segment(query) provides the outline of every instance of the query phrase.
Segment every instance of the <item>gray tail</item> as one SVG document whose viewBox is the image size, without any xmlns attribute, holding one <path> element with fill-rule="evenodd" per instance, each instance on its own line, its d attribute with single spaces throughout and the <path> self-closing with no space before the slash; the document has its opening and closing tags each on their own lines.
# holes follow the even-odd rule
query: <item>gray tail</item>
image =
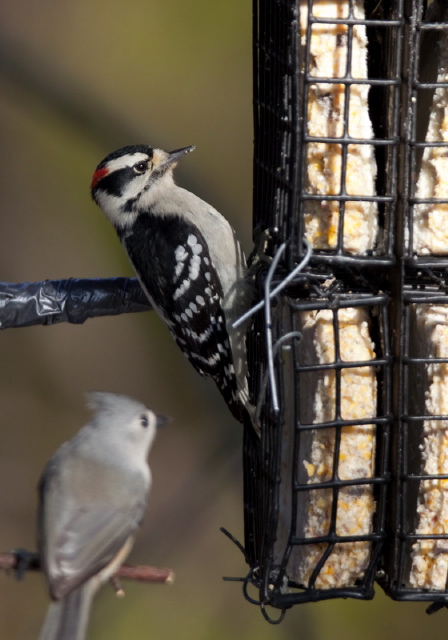
<svg viewBox="0 0 448 640">
<path fill-rule="evenodd" d="M 67 596 L 56 602 L 52 602 L 49 606 L 47 614 L 38 640 L 85 640 L 93 594 L 92 587 L 88 583 L 82 587 L 75 590 Z"/>
</svg>

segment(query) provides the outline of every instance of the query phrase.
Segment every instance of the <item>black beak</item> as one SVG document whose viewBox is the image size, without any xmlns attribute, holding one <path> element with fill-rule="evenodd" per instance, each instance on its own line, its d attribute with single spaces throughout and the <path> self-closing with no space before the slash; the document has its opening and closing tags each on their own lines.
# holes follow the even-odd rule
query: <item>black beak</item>
<svg viewBox="0 0 448 640">
<path fill-rule="evenodd" d="M 160 415 L 156 415 L 156 427 L 159 428 L 172 421 L 172 418 L 168 416 Z"/>
<path fill-rule="evenodd" d="M 195 146 L 191 146 L 187 147 L 168 152 L 168 157 L 166 161 L 167 166 L 177 162 L 185 155 L 191 152 L 195 149 Z"/>
</svg>

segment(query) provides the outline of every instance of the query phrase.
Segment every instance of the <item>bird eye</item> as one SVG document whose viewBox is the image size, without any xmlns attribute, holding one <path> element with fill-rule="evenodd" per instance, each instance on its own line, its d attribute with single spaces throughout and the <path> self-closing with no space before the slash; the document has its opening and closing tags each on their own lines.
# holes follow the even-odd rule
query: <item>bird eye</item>
<svg viewBox="0 0 448 640">
<path fill-rule="evenodd" d="M 140 422 L 141 426 L 145 428 L 148 427 L 149 421 L 148 422 L 148 418 L 145 414 L 141 414 L 140 418 Z"/>
<path fill-rule="evenodd" d="M 140 161 L 133 166 L 133 169 L 136 174 L 142 174 L 146 172 L 148 168 L 148 162 L 146 161 Z"/>
</svg>

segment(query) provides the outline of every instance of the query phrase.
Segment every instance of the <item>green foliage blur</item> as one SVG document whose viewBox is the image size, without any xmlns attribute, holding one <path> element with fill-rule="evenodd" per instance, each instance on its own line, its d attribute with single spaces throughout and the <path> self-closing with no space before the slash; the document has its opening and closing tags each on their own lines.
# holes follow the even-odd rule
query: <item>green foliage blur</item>
<svg viewBox="0 0 448 640">
<path fill-rule="evenodd" d="M 248 252 L 251 248 L 252 151 L 251 2 L 246 1 L 174 0 L 88 1 L 24 0 L 0 5 L 0 203 L 0 280 L 17 282 L 74 277 L 107 277 L 133 274 L 112 228 L 89 197 L 90 176 L 98 162 L 109 152 L 123 145 L 143 142 L 169 149 L 195 144 L 197 149 L 177 169 L 177 181 L 210 202 L 231 221 Z M 362 640 L 445 638 L 446 612 L 427 619 L 423 604 L 396 604 L 379 593 L 372 603 L 335 601 L 293 608 L 278 628 L 266 624 L 257 608 L 244 601 L 239 583 L 222 582 L 222 575 L 242 576 L 248 571 L 240 552 L 218 531 L 221 525 L 243 540 L 243 519 L 240 427 L 232 418 L 212 383 L 202 380 L 188 364 L 154 313 L 90 320 L 83 326 L 67 325 L 5 330 L 0 336 L 0 552 L 16 547 L 35 548 L 36 483 L 46 460 L 62 442 L 72 436 L 88 417 L 82 394 L 92 388 L 127 393 L 176 420 L 160 434 L 152 455 L 154 487 L 147 516 L 130 561 L 174 568 L 177 577 L 173 586 L 126 583 L 127 598 L 117 601 L 111 589 L 104 588 L 94 604 L 89 639 L 137 640 L 147 638 L 170 640 L 284 639 L 289 638 Z M 26 640 L 36 638 L 48 601 L 41 574 L 28 574 L 22 582 L 0 573 L 0 604 L 1 638 Z"/>
</svg>

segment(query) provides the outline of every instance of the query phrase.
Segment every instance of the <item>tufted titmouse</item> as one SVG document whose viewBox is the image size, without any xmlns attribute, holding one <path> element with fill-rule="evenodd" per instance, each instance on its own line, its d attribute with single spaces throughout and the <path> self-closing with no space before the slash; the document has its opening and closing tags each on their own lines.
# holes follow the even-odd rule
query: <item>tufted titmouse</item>
<svg viewBox="0 0 448 640">
<path fill-rule="evenodd" d="M 98 588 L 112 576 L 130 552 L 136 532 L 144 515 L 151 483 L 151 475 L 147 460 L 147 456 L 154 440 L 157 426 L 166 422 L 167 418 L 156 415 L 142 404 L 126 396 L 110 393 L 94 392 L 89 395 L 89 405 L 95 411 L 92 419 L 69 441 L 63 444 L 47 464 L 39 484 L 38 542 L 42 567 L 48 581 L 50 593 L 55 602 L 51 603 L 40 635 L 40 640 L 81 640 L 85 638 L 92 599 Z"/>
</svg>

